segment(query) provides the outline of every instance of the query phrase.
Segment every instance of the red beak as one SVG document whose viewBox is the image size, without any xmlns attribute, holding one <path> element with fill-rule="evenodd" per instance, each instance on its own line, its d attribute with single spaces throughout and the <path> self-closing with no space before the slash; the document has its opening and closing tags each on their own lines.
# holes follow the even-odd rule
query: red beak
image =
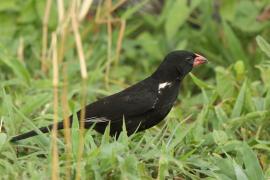
<svg viewBox="0 0 270 180">
<path fill-rule="evenodd" d="M 193 67 L 196 67 L 200 65 L 208 62 L 206 58 L 198 54 L 195 54 L 196 56 L 193 63 Z"/>
</svg>

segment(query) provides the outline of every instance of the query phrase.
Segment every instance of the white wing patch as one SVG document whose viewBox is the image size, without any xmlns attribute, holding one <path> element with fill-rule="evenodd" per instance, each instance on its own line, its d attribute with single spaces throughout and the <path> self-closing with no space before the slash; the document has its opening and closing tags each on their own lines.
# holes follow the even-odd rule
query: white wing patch
<svg viewBox="0 0 270 180">
<path fill-rule="evenodd" d="M 105 117 L 92 117 L 90 118 L 85 119 L 85 122 L 91 122 L 95 123 L 102 122 L 106 122 L 111 121 Z"/>
<path fill-rule="evenodd" d="M 171 86 L 172 83 L 170 82 L 163 82 L 165 83 L 160 83 L 158 89 L 158 93 L 161 93 L 161 90 L 167 87 L 167 86 Z"/>
</svg>

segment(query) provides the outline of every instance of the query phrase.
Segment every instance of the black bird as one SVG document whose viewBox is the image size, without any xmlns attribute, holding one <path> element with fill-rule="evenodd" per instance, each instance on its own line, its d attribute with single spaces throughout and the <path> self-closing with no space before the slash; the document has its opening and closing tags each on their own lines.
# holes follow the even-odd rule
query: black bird
<svg viewBox="0 0 270 180">
<path fill-rule="evenodd" d="M 150 128 L 162 121 L 170 111 L 177 97 L 182 79 L 195 67 L 199 65 L 207 62 L 206 58 L 198 54 L 186 51 L 173 51 L 167 55 L 156 71 L 151 76 L 124 90 L 115 94 L 103 98 L 86 106 L 85 111 L 85 128 L 89 128 L 93 126 L 94 129 L 100 133 L 104 133 L 106 127 L 110 122 L 110 136 L 118 136 L 122 129 L 122 124 L 124 120 L 128 135 Z M 13 142 L 34 136 L 38 134 L 35 130 L 13 137 L 11 140 Z M 52 129 L 53 125 L 47 126 L 39 129 L 41 132 L 46 133 Z M 58 122 L 58 129 L 63 129 L 63 122 Z M 70 125 L 72 124 L 72 116 L 69 117 Z M 78 119 L 80 119 L 80 111 L 77 112 Z"/>
</svg>

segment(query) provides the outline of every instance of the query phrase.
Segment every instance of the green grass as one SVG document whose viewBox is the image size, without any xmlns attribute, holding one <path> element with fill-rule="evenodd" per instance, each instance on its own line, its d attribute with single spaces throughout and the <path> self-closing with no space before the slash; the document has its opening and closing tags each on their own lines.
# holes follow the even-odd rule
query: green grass
<svg viewBox="0 0 270 180">
<path fill-rule="evenodd" d="M 107 33 L 106 24 L 95 24 L 93 18 L 88 18 L 81 22 L 80 29 L 88 73 L 87 84 L 87 102 L 92 102 L 97 99 L 119 91 L 151 74 L 161 61 L 164 55 L 173 49 L 187 49 L 202 53 L 209 59 L 210 63 L 195 70 L 184 81 L 176 104 L 164 122 L 146 131 L 127 137 L 124 131 L 119 139 L 111 138 L 107 130 L 103 136 L 90 129 L 85 133 L 83 157 L 80 170 L 82 179 L 209 179 L 240 180 L 245 179 L 258 180 L 270 178 L 270 40 L 269 21 L 256 21 L 269 1 L 224 1 L 218 10 L 213 7 L 213 1 L 194 0 L 189 7 L 181 0 L 166 2 L 159 14 L 148 13 L 144 6 L 148 1 L 126 9 L 120 9 L 112 15 L 127 21 L 119 64 L 115 63 L 119 25 L 114 25 L 112 33 L 112 51 L 109 78 L 109 88 L 104 80 L 107 63 Z M 40 57 L 42 46 L 42 20 L 44 15 L 45 1 L 25 0 L 1 0 L 0 5 L 0 126 L 0 179 L 47 179 L 51 177 L 52 170 L 51 135 L 42 135 L 13 144 L 8 141 L 14 135 L 49 124 L 53 121 L 53 78 L 52 65 L 49 58 L 47 74 L 41 71 Z M 82 83 L 79 60 L 73 35 L 70 29 L 67 34 L 63 62 L 59 64 L 60 83 L 59 88 L 59 98 L 63 95 L 64 79 L 63 67 L 67 65 L 68 95 L 69 115 L 80 108 Z M 78 124 L 74 123 L 72 129 L 71 179 L 75 179 L 79 146 L 79 135 Z M 62 133 L 58 140 L 60 175 L 61 179 L 65 178 L 67 159 L 67 151 Z M 53 1 L 48 27 L 48 47 L 50 47 L 51 33 L 59 27 L 57 20 L 57 4 Z M 18 49 L 22 44 L 20 39 L 23 39 L 23 60 L 17 54 Z M 63 106 L 59 99 L 59 119 L 63 118 Z M 219 11 L 218 19 L 212 15 Z M 70 4 L 65 2 L 67 8 Z M 102 9 L 107 6 L 102 4 Z M 58 33 L 59 43 L 61 39 Z M 47 54 L 51 53 L 49 48 Z"/>
</svg>

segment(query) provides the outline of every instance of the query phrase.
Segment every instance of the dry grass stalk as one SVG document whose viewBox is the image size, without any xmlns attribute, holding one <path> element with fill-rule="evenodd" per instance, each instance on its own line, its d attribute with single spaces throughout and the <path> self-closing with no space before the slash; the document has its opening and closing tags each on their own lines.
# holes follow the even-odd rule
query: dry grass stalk
<svg viewBox="0 0 270 180">
<path fill-rule="evenodd" d="M 126 27 L 126 21 L 124 20 L 120 20 L 120 27 L 119 34 L 117 42 L 116 54 L 116 58 L 115 63 L 117 65 L 119 61 L 121 51 L 122 45 L 124 34 Z"/>
<path fill-rule="evenodd" d="M 68 29 L 66 25 L 63 25 L 63 27 L 60 34 L 60 41 L 59 52 L 58 57 L 59 63 L 62 63 L 63 61 L 65 50 L 66 48 L 65 47 L 67 35 L 68 33 Z"/>
<path fill-rule="evenodd" d="M 59 80 L 58 69 L 57 50 L 57 38 L 55 33 L 53 33 L 52 36 L 53 59 L 52 57 L 53 64 L 53 81 L 54 97 L 54 101 L 53 105 L 54 109 L 54 116 L 52 134 L 52 179 L 54 180 L 58 179 L 59 175 L 59 165 L 58 157 L 57 138 L 57 132 L 58 114 L 58 90 Z"/>
<path fill-rule="evenodd" d="M 64 55 L 66 38 L 68 33 L 69 27 L 68 25 L 71 19 L 71 25 L 72 31 L 74 35 L 76 47 L 80 63 L 81 74 L 82 78 L 82 94 L 81 107 L 82 107 L 80 119 L 80 134 L 78 155 L 77 164 L 76 175 L 76 179 L 81 179 L 81 162 L 84 146 L 84 124 L 85 110 L 86 98 L 87 87 L 86 83 L 87 77 L 87 70 L 85 61 L 85 57 L 81 40 L 81 36 L 79 32 L 79 20 L 82 20 L 84 18 L 92 3 L 92 1 L 90 0 L 83 1 L 80 11 L 81 12 L 77 12 L 78 2 L 77 0 L 73 0 L 71 4 L 70 8 L 67 14 L 64 14 L 63 0 L 57 0 L 58 8 L 59 24 L 57 32 L 60 34 L 60 44 L 58 56 L 58 60 L 62 61 Z M 125 29 L 125 21 L 118 19 L 112 19 L 110 12 L 112 12 L 123 3 L 126 1 L 123 0 L 116 4 L 116 6 L 112 7 L 112 0 L 107 0 L 106 9 L 107 14 L 107 18 L 105 22 L 107 24 L 108 38 L 108 63 L 106 68 L 106 72 L 107 82 L 109 82 L 109 73 L 112 60 L 112 23 L 121 23 L 117 44 L 117 48 L 116 52 L 117 58 L 119 58 Z M 63 71 L 65 75 L 64 80 L 64 85 L 62 98 L 64 121 L 64 133 L 66 145 L 66 150 L 67 154 L 66 161 L 67 161 L 66 168 L 66 179 L 70 179 L 71 175 L 71 137 L 70 127 L 68 119 L 67 94 L 67 87 L 66 66 Z M 54 89 L 55 97 L 57 97 L 58 81 L 56 82 L 54 77 Z M 57 151 L 57 146 L 56 142 L 57 134 L 57 130 L 54 136 L 56 148 L 55 147 L 54 155 L 58 158 Z M 53 48 L 53 52 L 54 58 L 57 62 L 57 53 L 54 53 L 58 46 L 54 45 Z M 57 166 L 57 168 L 52 168 L 57 170 L 57 174 L 56 178 L 58 177 L 58 159 L 56 164 L 56 158 L 53 166 Z M 44 16 L 44 27 L 46 27 L 48 22 Z M 47 29 L 44 28 L 43 34 L 47 36 Z M 47 53 L 47 46 L 43 46 L 46 47 L 46 51 Z M 55 111 L 57 108 L 55 106 Z M 57 118 L 55 116 L 54 120 Z"/>
<path fill-rule="evenodd" d="M 17 56 L 19 60 L 23 63 L 24 63 L 24 41 L 22 37 L 20 37 L 19 42 L 19 44 L 17 52 Z"/>
<path fill-rule="evenodd" d="M 58 19 L 58 24 L 62 24 L 62 23 L 64 20 L 65 9 L 64 8 L 64 4 L 63 0 L 57 0 L 57 5 Z"/>
<path fill-rule="evenodd" d="M 110 13 L 111 13 L 117 9 L 127 1 L 128 0 L 120 0 L 120 1 L 115 4 L 117 5 L 115 5 L 110 9 Z"/>
<path fill-rule="evenodd" d="M 116 52 L 115 61 L 115 65 L 117 65 L 118 64 L 122 46 L 122 43 L 126 26 L 126 24 L 125 20 L 118 18 L 113 18 L 111 14 L 114 11 L 127 1 L 125 0 L 120 0 L 120 1 L 115 4 L 117 5 L 112 6 L 112 2 L 111 0 L 107 0 L 106 3 L 106 11 L 104 14 L 105 17 L 101 17 L 101 6 L 99 5 L 97 9 L 95 21 L 98 24 L 102 24 L 106 23 L 107 24 L 108 42 L 107 40 L 108 45 L 107 57 L 107 61 L 105 73 L 105 82 L 107 89 L 110 79 L 109 81 L 109 76 L 110 68 L 112 60 L 112 51 L 111 53 L 112 45 L 112 24 L 116 23 L 120 23 L 120 27 L 119 34 L 117 42 Z"/>
<path fill-rule="evenodd" d="M 82 78 L 85 79 L 87 78 L 87 71 L 86 67 L 85 58 L 83 51 L 83 47 L 81 42 L 81 38 L 79 32 L 79 26 L 76 14 L 76 10 L 75 3 L 73 3 L 73 9 L 71 13 L 71 18 L 72 28 L 75 38 L 76 45 L 79 58 L 80 62 L 81 74 Z M 77 0 L 72 0 L 75 1 Z"/>
<path fill-rule="evenodd" d="M 78 16 L 78 20 L 81 22 L 85 17 L 89 11 L 90 8 L 92 4 L 93 0 L 84 0 L 81 6 L 81 8 Z"/>
<path fill-rule="evenodd" d="M 72 29 L 75 37 L 76 47 L 78 54 L 80 62 L 80 66 L 82 79 L 82 96 L 81 105 L 80 124 L 80 131 L 79 142 L 78 155 L 76 173 L 76 178 L 74 179 L 78 180 L 81 179 L 81 172 L 80 174 L 81 166 L 81 162 L 84 146 L 84 122 L 85 112 L 86 96 L 86 92 L 87 74 L 87 70 L 85 61 L 85 57 L 83 52 L 83 48 L 80 35 L 79 32 L 79 25 L 77 17 L 76 0 L 74 0 L 72 1 L 71 10 L 72 8 L 71 15 L 71 19 Z"/>
<path fill-rule="evenodd" d="M 64 78 L 64 82 L 62 96 L 62 101 L 63 113 L 64 121 L 63 119 L 64 125 L 64 134 L 66 150 L 66 161 L 65 168 L 66 166 L 65 175 L 65 179 L 67 180 L 71 179 L 71 160 L 72 156 L 71 135 L 70 125 L 69 118 L 68 108 L 67 89 L 68 82 L 67 73 L 67 66 L 68 65 L 64 64 L 63 71 Z"/>
<path fill-rule="evenodd" d="M 112 48 L 112 28 L 111 15 L 112 14 L 108 13 L 107 22 L 107 31 L 108 35 L 107 46 L 107 62 L 105 72 L 105 84 L 108 89 L 109 83 L 109 78 L 110 68 L 112 60 L 111 56 L 112 56 L 111 50 Z M 110 12 L 110 10 L 112 7 L 112 0 L 107 0 L 107 12 Z"/>
<path fill-rule="evenodd" d="M 79 142 L 78 155 L 77 161 L 76 174 L 76 180 L 80 180 L 81 178 L 81 172 L 80 174 L 81 168 L 81 164 L 82 158 L 84 147 L 84 125 L 85 109 L 86 102 L 87 90 L 87 81 L 86 79 L 82 79 L 82 89 L 81 94 L 82 92 L 81 103 L 80 121 Z"/>
<path fill-rule="evenodd" d="M 47 60 L 47 47 L 48 39 L 47 41 L 48 37 L 48 22 L 51 8 L 52 0 L 47 0 L 46 4 L 44 17 L 43 19 L 42 42 L 42 46 L 41 63 L 41 68 L 42 72 L 46 73 L 47 69 L 46 58 Z"/>
<path fill-rule="evenodd" d="M 58 4 L 58 23 L 58 27 L 57 31 L 60 35 L 60 38 L 58 58 L 59 63 L 62 63 L 64 56 L 67 34 L 68 34 L 68 26 L 70 19 L 70 9 L 65 15 L 65 8 L 64 10 L 63 0 L 57 0 Z"/>
<path fill-rule="evenodd" d="M 66 149 L 65 156 L 65 178 L 66 180 L 70 180 L 71 178 L 71 168 L 72 156 L 71 135 L 68 107 L 67 90 L 67 86 L 68 82 L 67 77 L 67 66 L 68 65 L 64 64 L 63 69 L 64 82 L 63 86 L 62 97 L 61 96 L 62 102 L 63 122 L 64 126 L 64 130 L 65 148 Z M 65 49 L 66 49 L 66 40 L 69 28 L 68 25 L 70 21 L 70 11 L 69 9 L 66 15 L 65 12 L 63 0 L 57 0 L 58 16 L 58 25 L 57 32 L 59 33 L 60 39 L 59 47 L 58 52 L 58 62 L 61 64 L 63 62 Z"/>
</svg>

